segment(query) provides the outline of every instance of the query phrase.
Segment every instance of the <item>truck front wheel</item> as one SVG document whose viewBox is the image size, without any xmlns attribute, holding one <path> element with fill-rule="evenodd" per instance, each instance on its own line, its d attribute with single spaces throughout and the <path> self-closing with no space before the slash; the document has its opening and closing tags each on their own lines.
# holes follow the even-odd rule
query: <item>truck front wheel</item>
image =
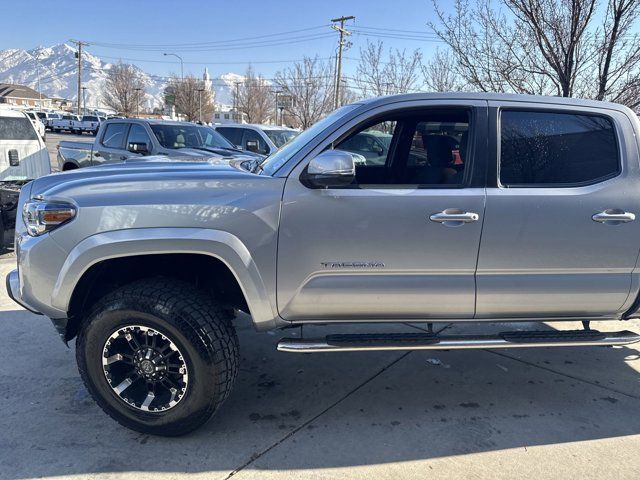
<svg viewBox="0 0 640 480">
<path fill-rule="evenodd" d="M 189 284 L 171 279 L 157 278 L 132 283 L 105 296 L 94 305 L 76 340 L 76 354 L 79 371 L 87 388 L 100 407 L 113 418 L 124 426 L 143 433 L 172 436 L 182 435 L 197 428 L 209 419 L 230 393 L 238 369 L 239 353 L 237 336 L 231 323 L 232 313 Z"/>
</svg>

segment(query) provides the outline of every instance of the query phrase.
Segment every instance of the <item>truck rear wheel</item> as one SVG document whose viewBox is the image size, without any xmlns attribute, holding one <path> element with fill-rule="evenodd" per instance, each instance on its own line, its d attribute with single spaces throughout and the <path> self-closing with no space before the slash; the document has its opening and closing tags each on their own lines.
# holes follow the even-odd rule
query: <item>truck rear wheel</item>
<svg viewBox="0 0 640 480">
<path fill-rule="evenodd" d="M 97 302 L 80 331 L 76 341 L 76 355 L 79 371 L 87 388 L 100 407 L 109 415 L 124 426 L 143 433 L 170 436 L 182 435 L 197 428 L 209 419 L 230 393 L 238 369 L 239 353 L 237 336 L 231 323 L 232 313 L 189 284 L 171 279 L 158 278 L 133 283 L 108 294 Z"/>
</svg>

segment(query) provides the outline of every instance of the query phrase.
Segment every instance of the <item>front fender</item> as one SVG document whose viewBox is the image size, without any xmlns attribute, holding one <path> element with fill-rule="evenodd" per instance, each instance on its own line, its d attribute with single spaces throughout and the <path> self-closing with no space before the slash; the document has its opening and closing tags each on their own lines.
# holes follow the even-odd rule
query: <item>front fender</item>
<svg viewBox="0 0 640 480">
<path fill-rule="evenodd" d="M 249 250 L 237 237 L 227 232 L 209 229 L 187 228 L 143 228 L 99 233 L 86 238 L 74 247 L 68 255 L 56 280 L 52 294 L 52 306 L 63 311 L 68 311 L 73 291 L 84 273 L 92 266 L 101 261 L 130 256 L 179 253 L 203 254 L 212 256 L 226 264 L 234 275 L 240 286 L 244 295 L 256 328 L 262 330 L 274 328 L 284 322 L 277 314 L 276 306 L 271 303 L 264 281 Z"/>
</svg>

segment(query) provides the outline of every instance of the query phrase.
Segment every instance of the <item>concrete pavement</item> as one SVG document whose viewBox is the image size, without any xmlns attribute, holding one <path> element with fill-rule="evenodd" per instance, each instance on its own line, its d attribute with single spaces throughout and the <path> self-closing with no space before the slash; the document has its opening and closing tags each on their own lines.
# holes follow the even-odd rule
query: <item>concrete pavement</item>
<svg viewBox="0 0 640 480">
<path fill-rule="evenodd" d="M 0 392 L 1 427 L 0 432 L 0 479 L 46 478 L 107 479 L 240 478 L 334 479 L 465 478 L 483 479 L 518 478 L 635 478 L 640 470 L 640 362 L 637 348 L 594 348 L 392 353 L 294 355 L 275 352 L 278 335 L 254 332 L 245 318 L 238 325 L 242 355 L 241 370 L 234 392 L 213 420 L 192 435 L 175 439 L 151 437 L 126 430 L 102 413 L 84 389 L 75 367 L 73 350 L 62 345 L 48 319 L 25 312 L 7 299 L 4 291 L 0 293 Z M 598 325 L 604 329 L 640 329 L 639 323 Z M 15 259 L 0 259 L 0 275 L 5 276 Z"/>
</svg>

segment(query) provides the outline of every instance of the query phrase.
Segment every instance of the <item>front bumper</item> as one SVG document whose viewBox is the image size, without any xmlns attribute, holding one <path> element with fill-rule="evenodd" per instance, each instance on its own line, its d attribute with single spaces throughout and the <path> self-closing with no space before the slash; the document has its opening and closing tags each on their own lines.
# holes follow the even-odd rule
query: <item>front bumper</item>
<svg viewBox="0 0 640 480">
<path fill-rule="evenodd" d="M 12 300 L 24 308 L 33 313 L 40 315 L 43 314 L 34 308 L 30 306 L 23 300 L 21 295 L 20 280 L 18 271 L 17 269 L 12 271 L 7 275 L 6 280 L 6 287 L 8 295 Z"/>
</svg>

